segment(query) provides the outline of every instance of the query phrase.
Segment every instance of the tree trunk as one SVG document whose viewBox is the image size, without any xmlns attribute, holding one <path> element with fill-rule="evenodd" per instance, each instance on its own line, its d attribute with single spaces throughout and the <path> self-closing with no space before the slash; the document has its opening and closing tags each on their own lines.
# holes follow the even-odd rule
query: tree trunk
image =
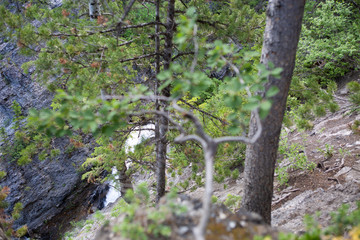
<svg viewBox="0 0 360 240">
<path fill-rule="evenodd" d="M 269 81 L 266 86 L 266 91 L 272 86 L 278 87 L 280 91 L 277 95 L 272 98 L 273 104 L 269 114 L 261 123 L 263 128 L 260 138 L 253 144 L 247 146 L 245 166 L 245 187 L 244 196 L 242 202 L 242 207 L 249 211 L 252 211 L 260 214 L 269 225 L 271 222 L 271 205 L 273 193 L 273 184 L 275 164 L 276 163 L 279 138 L 281 130 L 282 122 L 286 106 L 286 102 L 295 63 L 296 51 L 301 29 L 301 24 L 304 10 L 305 0 L 270 0 L 267 9 L 267 16 L 261 60 L 263 64 L 267 65 L 271 62 L 277 67 L 281 67 L 283 71 L 280 79 L 269 77 Z M 256 125 L 254 117 L 252 115 L 249 134 L 251 137 L 256 131 Z"/>
<path fill-rule="evenodd" d="M 133 189 L 133 187 L 130 176 L 126 173 L 127 171 L 127 169 L 125 161 L 124 161 L 122 162 L 121 163 L 121 167 L 117 169 L 119 178 L 120 188 L 121 197 L 125 199 L 124 200 L 128 202 L 128 201 L 125 197 L 127 190 L 132 189 Z"/>
<path fill-rule="evenodd" d="M 91 19 L 97 19 L 97 18 L 100 14 L 100 1 L 98 0 L 90 0 L 89 3 L 89 14 Z"/>
<path fill-rule="evenodd" d="M 168 119 L 164 116 L 159 116 L 157 122 L 156 130 L 157 138 L 156 152 L 157 172 L 157 195 L 156 200 L 159 201 L 161 197 L 165 195 L 166 178 L 165 174 L 166 166 L 167 142 L 166 135 L 168 131 Z M 173 38 L 175 27 L 175 0 L 168 0 L 168 14 L 167 18 L 165 39 L 164 54 L 163 56 L 164 60 L 164 70 L 169 69 L 172 57 L 173 45 Z M 161 95 L 168 97 L 170 96 L 170 88 L 169 86 L 162 89 Z M 167 112 L 168 103 L 165 101 L 160 101 L 159 105 L 160 105 L 162 111 Z"/>
</svg>

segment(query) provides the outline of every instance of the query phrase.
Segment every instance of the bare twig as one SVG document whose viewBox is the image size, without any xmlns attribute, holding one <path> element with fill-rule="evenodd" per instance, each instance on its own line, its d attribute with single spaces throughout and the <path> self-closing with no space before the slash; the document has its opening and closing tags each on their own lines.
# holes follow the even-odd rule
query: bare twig
<svg viewBox="0 0 360 240">
<path fill-rule="evenodd" d="M 131 61 L 142 59 L 156 56 L 158 55 L 157 53 L 153 53 L 151 54 L 147 54 L 139 56 L 134 57 L 132 58 L 124 59 L 120 59 L 119 62 L 121 63 Z"/>
<path fill-rule="evenodd" d="M 189 55 L 191 55 L 195 53 L 192 51 L 189 52 L 182 52 L 176 55 L 172 58 L 172 62 L 173 61 L 178 58 L 182 56 Z"/>
<path fill-rule="evenodd" d="M 329 173 L 328 172 L 336 170 L 342 168 L 344 165 L 344 158 L 342 158 L 341 163 L 339 166 L 332 168 L 329 169 L 325 171 L 325 173 Z"/>
<path fill-rule="evenodd" d="M 136 159 L 131 157 L 132 156 L 128 156 L 129 159 L 133 162 L 140 164 L 140 165 L 148 167 L 151 170 L 155 172 L 155 163 L 147 161 L 142 160 L 140 161 Z"/>
<path fill-rule="evenodd" d="M 288 193 L 286 194 L 282 197 L 276 201 L 275 201 L 271 204 L 274 205 L 280 202 L 285 199 L 291 195 L 291 193 Z"/>
<path fill-rule="evenodd" d="M 179 99 L 179 101 L 180 101 L 186 105 L 199 112 L 204 114 L 221 122 L 222 124 L 227 125 L 228 125 L 228 123 L 222 119 L 207 112 L 202 110 L 201 109 L 197 107 L 192 104 L 189 103 L 183 99 Z"/>
<path fill-rule="evenodd" d="M 328 180 L 332 180 L 338 182 L 336 183 L 341 184 L 339 180 L 338 179 L 333 177 L 329 177 Z"/>
<path fill-rule="evenodd" d="M 296 188 L 298 189 L 293 189 L 282 192 L 284 193 L 289 193 L 298 191 L 301 189 Z"/>
</svg>

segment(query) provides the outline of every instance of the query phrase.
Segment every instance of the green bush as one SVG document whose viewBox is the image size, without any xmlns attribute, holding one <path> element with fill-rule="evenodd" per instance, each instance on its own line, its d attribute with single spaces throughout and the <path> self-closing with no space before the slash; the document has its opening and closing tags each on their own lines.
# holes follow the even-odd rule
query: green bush
<svg viewBox="0 0 360 240">
<path fill-rule="evenodd" d="M 318 81 L 322 87 L 326 86 L 329 80 L 333 80 L 343 75 L 353 69 L 358 67 L 360 54 L 360 50 L 358 46 L 360 38 L 360 28 L 358 14 L 352 10 L 351 6 L 344 2 L 340 2 L 333 0 L 327 0 L 319 4 L 313 12 L 308 12 L 305 15 L 305 23 L 303 27 L 298 49 L 298 57 L 297 62 L 301 64 L 305 71 L 312 75 L 317 75 Z M 314 1 L 309 1 L 307 7 L 313 7 Z"/>
<path fill-rule="evenodd" d="M 360 60 L 360 50 L 359 46 L 360 38 L 360 20 L 358 11 L 349 4 L 344 1 L 326 0 L 328 1 L 307 1 L 304 18 L 304 22 L 298 48 L 295 71 L 290 91 L 290 97 L 288 101 L 288 105 L 293 112 L 291 120 L 301 129 L 309 129 L 313 127 L 311 121 L 316 117 L 325 115 L 327 110 L 333 112 L 337 111 L 339 107 L 333 99 L 333 95 L 336 89 L 336 81 L 345 74 L 351 71 L 359 68 Z M 354 94 L 353 101 L 359 102 L 360 97 Z M 289 118 L 286 118 L 287 124 L 289 124 Z"/>
<path fill-rule="evenodd" d="M 347 86 L 351 94 L 350 97 L 350 101 L 354 104 L 353 109 L 359 111 L 360 101 L 360 84 L 358 82 L 352 81 L 347 84 Z"/>
</svg>

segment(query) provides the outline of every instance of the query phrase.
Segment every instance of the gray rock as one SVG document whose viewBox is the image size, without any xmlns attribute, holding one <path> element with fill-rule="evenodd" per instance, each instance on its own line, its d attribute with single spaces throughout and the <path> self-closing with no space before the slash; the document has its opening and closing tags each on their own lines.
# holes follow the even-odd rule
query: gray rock
<svg viewBox="0 0 360 240">
<path fill-rule="evenodd" d="M 43 239 L 58 239 L 61 232 L 65 230 L 71 220 L 77 220 L 88 213 L 94 207 L 101 208 L 102 200 L 104 196 L 105 187 L 96 185 L 81 181 L 81 174 L 77 169 L 84 161 L 91 151 L 91 147 L 78 149 L 69 154 L 64 151 L 70 143 L 67 138 L 55 139 L 54 145 L 62 151 L 54 160 L 39 161 L 35 156 L 32 163 L 22 167 L 13 162 L 1 162 L 1 170 L 7 171 L 7 177 L 0 182 L 0 186 L 8 186 L 11 190 L 6 200 L 10 204 L 6 213 L 10 214 L 16 202 L 21 202 L 24 208 L 19 219 L 14 224 L 14 229 L 26 223 L 31 237 Z M 22 72 L 21 65 L 33 58 L 20 56 L 14 43 L 3 42 L 0 37 L 0 54 L 5 57 L 0 63 L 0 127 L 4 127 L 7 134 L 11 137 L 14 133 L 12 127 L 14 114 L 11 107 L 15 100 L 26 114 L 30 108 L 39 109 L 49 107 L 54 95 L 33 80 L 31 74 L 27 75 Z M 89 143 L 91 139 L 84 140 Z"/>
</svg>

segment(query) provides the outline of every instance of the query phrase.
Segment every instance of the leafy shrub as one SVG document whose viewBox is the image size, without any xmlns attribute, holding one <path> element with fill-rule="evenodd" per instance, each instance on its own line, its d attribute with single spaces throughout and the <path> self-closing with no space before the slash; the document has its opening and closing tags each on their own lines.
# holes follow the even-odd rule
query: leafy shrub
<svg viewBox="0 0 360 240">
<path fill-rule="evenodd" d="M 360 237 L 360 202 L 357 203 L 357 209 L 349 213 L 349 205 L 344 204 L 335 212 L 331 213 L 331 224 L 327 227 L 322 227 L 317 220 L 317 216 L 313 217 L 306 214 L 304 218 L 305 228 L 305 233 L 299 236 L 295 234 L 291 233 L 279 233 L 279 240 L 318 240 L 322 239 L 341 240 L 358 240 Z M 267 236 L 265 237 L 257 237 L 256 240 L 271 240 L 271 237 Z"/>
<path fill-rule="evenodd" d="M 282 166 L 277 166 L 275 170 L 280 185 L 286 185 L 288 181 L 289 176 L 288 171 L 291 170 L 312 170 L 316 167 L 315 163 L 308 160 L 304 150 L 305 150 L 303 145 L 296 143 L 289 144 L 288 138 L 284 136 L 284 132 L 283 131 L 279 144 L 278 153 L 285 159 L 289 161 L 289 164 Z M 307 141 L 304 138 L 303 141 Z"/>
<path fill-rule="evenodd" d="M 165 224 L 166 218 L 169 214 L 181 214 L 187 211 L 183 206 L 177 205 L 174 201 L 177 195 L 176 190 L 172 189 L 170 193 L 166 195 L 166 203 L 156 208 L 155 209 L 150 201 L 150 195 L 146 183 L 142 183 L 134 190 L 128 190 L 125 197 L 130 202 L 129 204 L 124 201 L 120 201 L 111 214 L 115 216 L 122 214 L 126 215 L 124 219 L 121 223 L 117 224 L 113 227 L 113 231 L 118 233 L 122 236 L 131 239 L 149 239 L 165 237 L 169 237 L 171 234 L 171 228 Z M 141 219 L 139 222 L 139 215 Z"/>
<path fill-rule="evenodd" d="M 38 154 L 39 160 L 45 160 L 49 155 L 53 158 L 60 153 L 60 149 L 51 149 L 51 145 L 50 143 L 52 139 L 42 132 L 37 130 L 38 122 L 33 120 L 32 118 L 28 118 L 23 112 L 21 106 L 14 100 L 12 107 L 14 114 L 13 121 L 14 123 L 12 127 L 15 131 L 13 139 L 7 135 L 4 128 L 0 128 L 0 136 L 3 142 L 3 143 L 0 149 L 2 153 L 5 160 L 12 162 L 16 162 L 20 165 L 25 165 L 31 162 L 34 157 Z"/>
<path fill-rule="evenodd" d="M 350 101 L 354 104 L 353 109 L 359 111 L 360 101 L 360 84 L 358 82 L 352 81 L 347 84 L 347 88 L 348 87 L 351 94 L 350 97 Z"/>
<path fill-rule="evenodd" d="M 333 98 L 333 94 L 336 89 L 336 80 L 345 74 L 359 67 L 360 61 L 360 50 L 358 46 L 360 39 L 360 23 L 358 11 L 354 10 L 351 5 L 343 1 L 328 0 L 326 1 L 307 1 L 304 19 L 304 23 L 299 43 L 295 69 L 290 94 L 293 98 L 289 98 L 288 105 L 292 111 L 292 119 L 300 129 L 307 129 L 312 128 L 311 120 L 316 116 L 323 116 L 327 110 L 333 112 L 338 110 L 338 106 Z M 358 96 L 353 96 L 354 100 L 357 101 Z"/>
<path fill-rule="evenodd" d="M 228 193 L 226 200 L 224 201 L 224 205 L 228 207 L 230 210 L 235 211 L 235 210 L 240 208 L 241 201 L 242 197 L 240 196 L 229 194 Z"/>
<path fill-rule="evenodd" d="M 319 4 L 313 12 L 308 12 L 305 16 L 305 23 L 303 27 L 298 50 L 298 61 L 306 71 L 310 71 L 312 75 L 317 75 L 318 81 L 322 86 L 326 86 L 329 80 L 342 76 L 348 71 L 358 67 L 360 54 L 358 43 L 360 39 L 360 29 L 359 20 L 349 4 L 332 0 L 327 0 Z M 314 1 L 308 1 L 308 7 L 314 4 Z"/>
<path fill-rule="evenodd" d="M 5 234 L 9 237 L 19 237 L 17 238 L 24 236 L 27 232 L 27 226 L 25 225 L 21 226 L 20 228 L 15 231 L 12 226 L 14 221 L 18 219 L 23 208 L 23 207 L 22 203 L 18 202 L 15 205 L 11 214 L 11 217 L 6 214 L 5 215 L 5 208 L 9 207 L 8 206 L 8 204 L 5 200 L 5 199 L 8 195 L 10 193 L 10 189 L 6 186 L 4 187 L 0 187 L 0 223 L 5 232 Z"/>
</svg>

